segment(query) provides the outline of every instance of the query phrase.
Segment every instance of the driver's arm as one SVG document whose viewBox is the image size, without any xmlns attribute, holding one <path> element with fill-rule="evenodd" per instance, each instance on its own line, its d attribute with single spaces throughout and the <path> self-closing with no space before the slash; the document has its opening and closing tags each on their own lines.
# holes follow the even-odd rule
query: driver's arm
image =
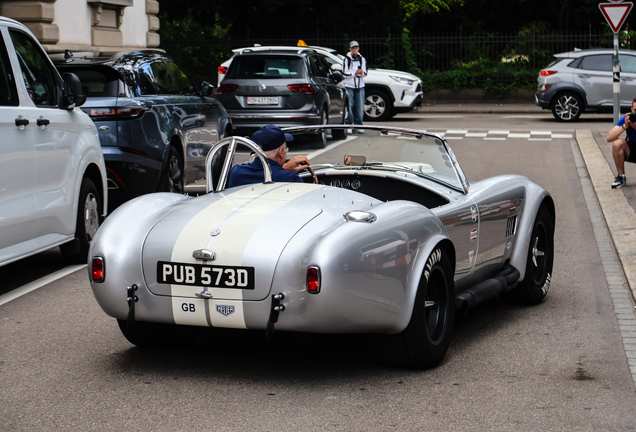
<svg viewBox="0 0 636 432">
<path fill-rule="evenodd" d="M 282 165 L 283 168 L 289 171 L 298 172 L 304 170 L 310 163 L 307 157 L 302 155 L 299 155 L 294 157 Z"/>
</svg>

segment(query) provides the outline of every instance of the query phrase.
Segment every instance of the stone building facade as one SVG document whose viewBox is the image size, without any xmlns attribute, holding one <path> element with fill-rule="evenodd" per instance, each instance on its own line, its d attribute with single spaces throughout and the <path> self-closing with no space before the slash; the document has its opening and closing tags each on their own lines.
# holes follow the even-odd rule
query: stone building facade
<svg viewBox="0 0 636 432">
<path fill-rule="evenodd" d="M 159 28 L 159 4 L 157 0 L 0 0 L 0 15 L 12 18 L 25 24 L 35 35 L 49 53 L 59 53 L 69 49 L 74 52 L 84 52 L 103 53 L 135 50 L 158 47 L 160 42 L 157 32 Z"/>
</svg>

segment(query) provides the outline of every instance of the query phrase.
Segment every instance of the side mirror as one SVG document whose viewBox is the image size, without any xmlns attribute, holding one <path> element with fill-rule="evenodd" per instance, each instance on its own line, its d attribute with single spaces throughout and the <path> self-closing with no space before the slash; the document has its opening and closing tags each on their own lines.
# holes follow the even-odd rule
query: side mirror
<svg viewBox="0 0 636 432">
<path fill-rule="evenodd" d="M 366 156 L 362 155 L 345 155 L 344 158 L 344 164 L 350 166 L 364 166 L 366 162 Z"/>
<path fill-rule="evenodd" d="M 344 79 L 344 77 L 342 73 L 338 71 L 332 71 L 332 76 L 335 81 L 338 82 L 338 83 L 343 81 Z"/>
<path fill-rule="evenodd" d="M 82 94 L 82 89 L 80 79 L 73 73 L 69 73 L 64 75 L 63 102 L 61 107 L 62 109 L 71 110 L 82 105 L 86 102 L 86 95 Z"/>
<path fill-rule="evenodd" d="M 340 71 L 340 73 L 343 69 L 342 68 L 342 64 L 336 63 L 331 65 L 331 70 L 334 71 Z"/>
<path fill-rule="evenodd" d="M 200 85 L 200 96 L 205 97 L 213 96 L 215 92 L 215 86 L 206 81 L 202 81 Z"/>
</svg>

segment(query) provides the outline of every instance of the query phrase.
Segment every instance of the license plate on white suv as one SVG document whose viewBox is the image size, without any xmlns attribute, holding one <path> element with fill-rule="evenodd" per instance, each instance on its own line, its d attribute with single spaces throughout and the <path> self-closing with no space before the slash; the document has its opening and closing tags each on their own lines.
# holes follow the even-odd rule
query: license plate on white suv
<svg viewBox="0 0 636 432">
<path fill-rule="evenodd" d="M 250 105 L 277 105 L 279 102 L 279 98 L 277 97 L 248 97 L 246 102 Z"/>
</svg>

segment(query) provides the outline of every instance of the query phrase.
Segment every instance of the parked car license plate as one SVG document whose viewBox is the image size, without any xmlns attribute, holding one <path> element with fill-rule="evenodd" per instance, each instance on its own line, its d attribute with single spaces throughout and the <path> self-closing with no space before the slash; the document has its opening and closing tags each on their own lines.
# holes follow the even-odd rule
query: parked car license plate
<svg viewBox="0 0 636 432">
<path fill-rule="evenodd" d="M 203 287 L 254 290 L 254 267 L 224 266 L 213 266 L 189 263 L 181 263 L 158 261 L 157 266 L 157 281 L 160 283 Z"/>
<path fill-rule="evenodd" d="M 279 98 L 277 97 L 248 97 L 247 99 L 247 103 L 253 105 L 275 105 L 279 103 Z"/>
</svg>

